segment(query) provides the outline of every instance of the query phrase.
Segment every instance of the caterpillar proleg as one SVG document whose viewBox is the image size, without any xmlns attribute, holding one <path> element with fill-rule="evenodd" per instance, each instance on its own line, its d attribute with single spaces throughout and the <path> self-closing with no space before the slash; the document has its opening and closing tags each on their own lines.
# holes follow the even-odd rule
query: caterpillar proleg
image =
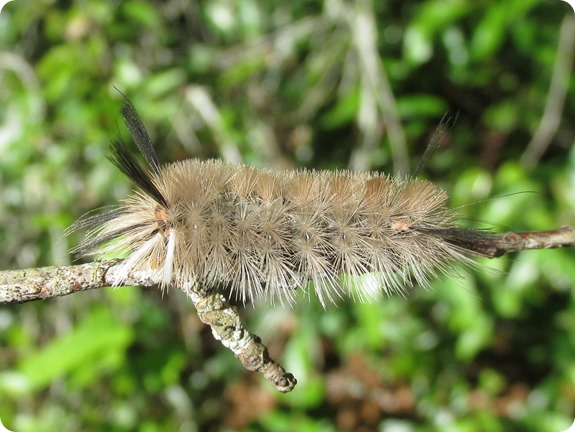
<svg viewBox="0 0 575 432">
<path fill-rule="evenodd" d="M 89 228 L 88 236 L 72 251 L 78 255 L 103 255 L 120 250 L 128 252 L 122 265 L 126 275 L 133 271 L 157 271 L 162 289 L 174 283 L 179 286 L 217 288 L 245 302 L 261 298 L 277 299 L 283 303 L 293 302 L 297 287 L 310 286 L 324 306 L 344 294 L 362 301 L 378 297 L 382 293 L 400 292 L 416 284 L 426 286 L 432 277 L 451 268 L 454 261 L 470 263 L 481 253 L 466 248 L 467 240 L 488 239 L 491 233 L 457 227 L 455 212 L 447 206 L 447 193 L 428 181 L 363 172 L 295 170 L 275 171 L 214 160 L 201 161 L 194 159 L 161 165 L 143 123 L 131 103 L 126 102 L 120 110 L 126 124 L 148 167 L 141 165 L 120 140 L 113 141 L 110 160 L 139 188 L 120 205 L 106 213 L 79 219 L 69 230 Z M 366 275 L 364 283 L 342 284 L 345 275 L 356 277 Z"/>
</svg>

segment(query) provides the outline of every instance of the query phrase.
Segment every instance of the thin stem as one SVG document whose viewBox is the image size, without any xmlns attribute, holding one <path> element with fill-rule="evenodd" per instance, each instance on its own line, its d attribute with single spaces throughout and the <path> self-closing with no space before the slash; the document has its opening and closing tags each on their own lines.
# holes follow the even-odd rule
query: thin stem
<svg viewBox="0 0 575 432">
<path fill-rule="evenodd" d="M 550 144 L 559 126 L 570 81 L 573 61 L 575 53 L 575 17 L 569 13 L 564 19 L 561 26 L 556 58 L 548 94 L 543 115 L 536 131 L 530 143 L 521 158 L 521 163 L 525 166 L 530 168 L 535 166 Z"/>
</svg>

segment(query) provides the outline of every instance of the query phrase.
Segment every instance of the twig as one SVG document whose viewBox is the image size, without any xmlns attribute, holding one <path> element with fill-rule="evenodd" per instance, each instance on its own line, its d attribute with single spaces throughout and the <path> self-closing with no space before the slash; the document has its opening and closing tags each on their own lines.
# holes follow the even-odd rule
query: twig
<svg viewBox="0 0 575 432">
<path fill-rule="evenodd" d="M 496 235 L 494 235 L 489 238 L 476 241 L 469 241 L 465 247 L 470 250 L 478 252 L 485 257 L 490 258 L 497 258 L 507 253 L 516 252 L 534 249 L 545 249 L 567 247 L 571 247 L 575 246 L 575 230 L 567 225 L 556 230 L 537 231 L 514 233 L 513 232 Z"/>
<path fill-rule="evenodd" d="M 193 293 L 188 293 L 196 308 L 200 320 L 211 327 L 214 337 L 222 342 L 224 346 L 232 351 L 241 362 L 246 369 L 260 373 L 281 392 L 290 392 L 298 382 L 291 373 L 287 373 L 283 367 L 270 358 L 268 350 L 259 337 L 249 332 L 239 317 L 237 308 L 230 306 L 225 297 L 219 293 L 213 293 L 203 297 Z"/>
<path fill-rule="evenodd" d="M 126 276 L 123 270 L 122 261 L 104 261 L 74 266 L 58 266 L 21 270 L 0 271 L 0 304 L 19 303 L 67 295 L 76 292 L 111 286 L 125 286 L 129 285 L 154 286 L 160 278 L 156 272 L 140 272 Z M 259 372 L 281 392 L 291 392 L 297 383 L 296 379 L 270 357 L 267 349 L 258 336 L 250 333 L 239 316 L 236 308 L 231 306 L 223 294 L 215 291 L 204 291 L 197 287 L 178 287 L 191 299 L 202 322 L 210 326 L 215 338 L 221 341 L 224 346 L 230 349 L 248 370 Z M 468 241 L 466 248 L 479 252 L 484 256 L 495 258 L 507 253 L 531 249 L 543 249 L 575 246 L 575 229 L 566 226 L 556 230 L 499 234 L 487 239 L 483 236 Z"/>
<path fill-rule="evenodd" d="M 558 129 L 571 76 L 572 65 L 575 52 L 575 17 L 569 13 L 563 20 L 560 30 L 560 34 L 555 63 L 549 90 L 547 97 L 543 115 L 536 131 L 532 139 L 521 158 L 521 163 L 527 167 L 534 167 L 551 142 L 553 137 Z"/>
<path fill-rule="evenodd" d="M 120 286 L 132 285 L 143 286 L 151 286 L 157 284 L 151 272 L 142 272 L 124 279 L 122 284 L 117 284 L 121 270 L 121 261 L 104 261 L 72 266 L 56 266 L 18 270 L 0 271 L 0 304 L 11 303 L 21 303 L 36 300 L 41 300 L 71 294 L 77 292 L 100 288 L 113 285 Z"/>
<path fill-rule="evenodd" d="M 72 266 L 57 266 L 20 270 L 0 271 L 0 304 L 19 303 L 68 295 L 72 293 L 111 286 L 155 286 L 160 278 L 156 272 L 139 272 L 125 277 L 121 261 L 104 261 Z M 214 292 L 204 293 L 196 289 L 182 289 L 195 304 L 200 320 L 211 327 L 215 338 L 221 341 L 223 345 L 230 349 L 248 370 L 259 372 L 281 392 L 288 392 L 294 389 L 297 382 L 293 375 L 287 372 L 269 356 L 268 350 L 259 337 L 250 333 L 241 320 L 235 307 L 231 307 L 223 295 Z"/>
<path fill-rule="evenodd" d="M 350 8 L 342 8 L 352 31 L 354 47 L 357 52 L 360 63 L 363 110 L 365 114 L 363 121 L 359 121 L 359 126 L 364 135 L 361 146 L 354 151 L 350 160 L 350 170 L 369 170 L 370 161 L 368 156 L 379 139 L 381 132 L 379 122 L 383 122 L 387 130 L 395 171 L 403 175 L 410 174 L 408 148 L 396 101 L 393 94 L 387 73 L 378 54 L 377 41 L 377 24 L 374 14 L 372 1 L 368 0 L 355 3 L 354 10 Z M 378 107 L 379 117 L 374 113 L 370 113 Z"/>
</svg>

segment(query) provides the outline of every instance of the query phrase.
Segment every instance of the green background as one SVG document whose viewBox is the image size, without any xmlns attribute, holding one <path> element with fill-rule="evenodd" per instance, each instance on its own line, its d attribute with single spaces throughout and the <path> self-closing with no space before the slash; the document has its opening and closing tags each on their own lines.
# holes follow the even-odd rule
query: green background
<svg viewBox="0 0 575 432">
<path fill-rule="evenodd" d="M 140 111 L 163 161 L 215 157 L 278 169 L 299 167 L 346 168 L 405 173 L 416 165 L 445 113 L 457 122 L 443 132 L 443 149 L 434 155 L 421 174 L 450 192 L 453 206 L 459 206 L 463 225 L 504 231 L 543 230 L 575 223 L 575 81 L 570 78 L 575 22 L 571 8 L 560 0 L 305 1 L 223 0 L 201 1 L 89 1 L 67 2 L 16 0 L 7 4 L 0 15 L 0 268 L 8 269 L 72 263 L 67 252 L 82 236 L 63 237 L 63 230 L 85 212 L 120 201 L 132 187 L 105 157 L 111 138 L 128 135 L 120 121 L 121 89 Z M 0 419 L 11 431 L 387 431 L 560 431 L 568 428 L 575 415 L 575 255 L 572 249 L 526 252 L 483 263 L 480 269 L 458 270 L 424 289 L 371 304 L 343 302 L 323 310 L 318 301 L 303 298 L 291 310 L 267 304 L 248 305 L 241 314 L 300 383 L 292 394 L 280 395 L 257 375 L 247 372 L 198 320 L 190 302 L 174 288 L 163 296 L 158 290 L 137 288 L 105 289 L 34 303 L 0 306 Z M 542 157 L 534 157 L 530 143 L 542 122 L 546 104 L 560 103 L 543 124 L 552 126 Z M 549 89 L 559 51 L 565 67 L 566 103 Z M 567 41 L 559 44 L 562 27 Z"/>
</svg>

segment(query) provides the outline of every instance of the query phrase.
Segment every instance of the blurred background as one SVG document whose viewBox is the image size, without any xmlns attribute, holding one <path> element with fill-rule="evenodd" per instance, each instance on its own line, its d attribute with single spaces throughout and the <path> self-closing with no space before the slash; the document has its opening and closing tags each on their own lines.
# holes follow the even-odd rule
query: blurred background
<svg viewBox="0 0 575 432">
<path fill-rule="evenodd" d="M 119 134 L 129 139 L 119 114 L 123 92 L 139 110 L 163 161 L 216 157 L 263 167 L 371 170 L 406 174 L 413 171 L 445 114 L 450 120 L 439 150 L 420 173 L 451 193 L 451 204 L 460 208 L 462 225 L 505 231 L 540 230 L 575 224 L 575 80 L 570 80 L 575 46 L 575 18 L 569 4 L 558 0 L 357 0 L 338 0 L 84 1 L 14 0 L 0 12 L 0 269 L 72 264 L 68 251 L 82 236 L 63 237 L 63 230 L 85 212 L 117 202 L 128 195 L 132 186 L 106 158 L 109 142 Z M 258 375 L 246 371 L 197 319 L 192 304 L 175 288 L 163 296 L 157 289 L 108 288 L 51 300 L 0 306 L 0 419 L 11 431 L 184 431 L 560 431 L 569 428 L 575 416 L 575 252 L 571 250 L 528 251 L 481 264 L 486 268 L 456 271 L 424 289 L 369 305 L 344 301 L 324 311 L 317 300 L 303 297 L 292 309 L 266 304 L 248 305 L 241 311 L 251 330 L 261 336 L 271 352 L 300 381 L 293 394 L 279 394 Z"/>
</svg>

